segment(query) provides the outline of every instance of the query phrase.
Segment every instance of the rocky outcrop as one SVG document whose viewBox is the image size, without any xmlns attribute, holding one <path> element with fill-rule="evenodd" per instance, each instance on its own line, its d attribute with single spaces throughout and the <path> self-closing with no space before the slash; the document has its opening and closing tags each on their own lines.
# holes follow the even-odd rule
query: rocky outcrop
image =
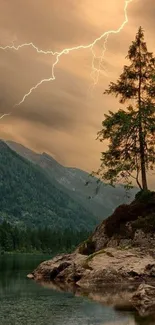
<svg viewBox="0 0 155 325">
<path fill-rule="evenodd" d="M 60 255 L 48 261 L 42 263 L 28 277 L 32 277 L 37 281 L 39 281 L 42 285 L 57 288 L 61 290 L 71 291 L 78 295 L 84 292 L 88 297 L 106 304 L 111 305 L 120 310 L 132 310 L 134 308 L 139 311 L 140 315 L 146 316 L 155 311 L 155 287 L 152 286 L 155 280 L 155 261 L 154 257 L 141 251 L 140 249 L 134 248 L 126 250 L 109 247 L 88 256 L 77 253 Z"/>
<path fill-rule="evenodd" d="M 149 254 L 145 254 L 137 249 L 124 250 L 113 248 L 105 248 L 105 249 L 88 256 L 77 253 L 62 255 L 58 256 L 51 260 L 41 263 L 33 273 L 34 279 L 41 281 L 53 281 L 58 284 L 62 282 L 66 284 L 71 284 L 76 285 L 84 289 L 93 290 L 98 287 L 101 288 L 102 286 L 121 283 L 122 284 L 131 284 L 135 283 L 139 284 L 143 281 L 152 282 L 155 278 L 155 259 Z"/>
<path fill-rule="evenodd" d="M 37 280 L 38 281 L 43 281 L 41 280 L 48 281 L 54 281 L 59 282 L 63 281 L 67 283 L 71 282 L 76 284 L 79 278 L 80 272 L 84 271 L 83 267 L 82 269 L 82 264 L 85 259 L 85 256 L 78 254 L 72 253 L 74 254 L 69 254 L 59 255 L 54 258 L 51 260 L 46 261 L 40 264 L 36 270 L 32 273 L 33 278 Z"/>
<path fill-rule="evenodd" d="M 124 248 L 131 247 L 139 247 L 147 252 L 151 247 L 151 249 L 155 248 L 155 232 L 154 234 L 155 226 L 155 192 L 149 192 L 147 193 L 141 194 L 141 196 L 137 198 L 129 205 L 122 205 L 117 208 L 112 215 L 105 220 L 97 227 L 92 235 L 84 244 L 80 245 L 79 249 L 81 253 L 82 253 L 84 247 L 84 254 L 89 255 L 89 250 L 92 253 L 102 249 L 106 247 L 120 247 Z"/>
<path fill-rule="evenodd" d="M 33 277 L 36 281 L 51 281 L 57 286 L 66 290 L 77 287 L 76 292 L 83 290 L 90 294 L 95 292 L 108 290 L 111 286 L 123 289 L 123 294 L 112 295 L 113 299 L 110 299 L 110 296 L 104 294 L 104 304 L 111 300 L 112 305 L 117 305 L 122 301 L 126 300 L 126 306 L 131 305 L 135 308 L 140 311 L 140 314 L 146 314 L 151 312 L 151 308 L 155 308 L 155 289 L 152 288 L 155 281 L 155 236 L 154 232 L 155 226 L 155 193 L 143 193 L 149 197 L 144 197 L 137 199 L 129 205 L 122 205 L 116 209 L 113 215 L 104 221 L 95 229 L 94 233 L 71 254 L 59 255 L 52 260 L 41 263 L 38 267 L 29 277 Z M 124 288 L 128 287 L 128 293 L 124 300 Z M 135 292 L 139 286 L 139 290 L 135 293 Z M 114 299 L 117 295 L 118 299 Z"/>
</svg>

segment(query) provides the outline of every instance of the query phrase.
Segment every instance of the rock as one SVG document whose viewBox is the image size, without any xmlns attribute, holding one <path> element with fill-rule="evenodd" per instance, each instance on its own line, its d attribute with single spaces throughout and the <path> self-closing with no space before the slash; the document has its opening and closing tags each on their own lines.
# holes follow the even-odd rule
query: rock
<svg viewBox="0 0 155 325">
<path fill-rule="evenodd" d="M 77 284 L 84 288 L 90 289 L 104 285 L 108 283 L 119 284 L 117 283 L 131 284 L 134 282 L 138 284 L 142 282 L 145 278 L 146 280 L 155 279 L 151 275 L 151 273 L 146 270 L 149 264 L 154 264 L 154 259 L 149 254 L 145 255 L 139 250 L 134 249 L 126 250 L 121 250 L 113 248 L 107 248 L 90 256 L 85 260 L 84 266 L 86 270 L 89 270 L 89 272 L 84 272 L 83 275 Z"/>
<path fill-rule="evenodd" d="M 27 278 L 32 279 L 34 279 L 34 275 L 31 273 L 27 275 Z"/>
<path fill-rule="evenodd" d="M 145 273 L 151 277 L 155 277 L 155 263 L 151 264 L 148 264 L 145 269 Z"/>
<path fill-rule="evenodd" d="M 54 280 L 57 275 L 67 267 L 71 264 L 70 263 L 71 255 L 66 254 L 63 255 L 59 255 L 52 259 L 41 263 L 34 271 L 33 273 L 36 280 Z"/>
<path fill-rule="evenodd" d="M 53 281 L 64 281 L 66 282 L 72 279 L 72 282 L 76 282 L 76 277 L 74 280 L 74 276 L 78 275 L 76 264 L 78 265 L 78 268 L 80 268 L 80 261 L 82 261 L 86 258 L 82 255 L 78 254 L 65 254 L 63 255 L 59 255 L 54 258 L 51 260 L 41 263 L 33 273 L 34 275 L 34 279 L 38 281 L 42 280 Z"/>
<path fill-rule="evenodd" d="M 138 288 L 136 292 L 133 296 L 131 300 L 131 301 L 133 305 L 138 311 L 141 316 L 147 316 L 155 313 L 155 287 L 150 285 L 145 284 L 141 284 Z"/>
<path fill-rule="evenodd" d="M 141 283 L 144 279 L 147 280 L 154 279 L 155 270 L 154 269 L 155 261 L 153 257 L 148 254 L 143 253 L 139 250 L 135 249 L 125 250 L 109 247 L 105 249 L 88 256 L 77 253 L 62 255 L 57 256 L 51 260 L 41 263 L 33 273 L 34 279 L 38 281 L 53 281 L 59 284 L 61 283 L 77 285 L 84 289 L 91 290 L 111 283 L 115 284 L 122 283 L 130 285 L 136 282 L 137 284 Z"/>
<path fill-rule="evenodd" d="M 135 231 L 134 237 L 132 243 L 136 246 L 138 246 L 146 250 L 147 249 L 153 247 L 151 248 L 155 247 L 155 235 L 151 233 L 146 233 L 140 229 L 139 229 Z"/>
</svg>

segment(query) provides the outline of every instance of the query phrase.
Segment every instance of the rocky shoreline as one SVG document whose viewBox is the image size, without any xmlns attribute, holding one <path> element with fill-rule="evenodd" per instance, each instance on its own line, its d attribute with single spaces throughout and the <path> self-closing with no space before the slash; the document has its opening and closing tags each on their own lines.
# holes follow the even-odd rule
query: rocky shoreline
<svg viewBox="0 0 155 325">
<path fill-rule="evenodd" d="M 68 290 L 80 293 L 86 292 L 88 296 L 103 302 L 104 304 L 108 304 L 119 307 L 127 306 L 131 308 L 134 307 L 138 310 L 141 315 L 146 315 L 153 312 L 155 308 L 155 259 L 151 255 L 144 252 L 137 248 L 128 250 L 124 250 L 117 248 L 105 248 L 105 249 L 88 256 L 80 254 L 77 252 L 70 254 L 59 255 L 51 260 L 42 263 L 28 276 L 42 283 L 51 283 L 51 285 L 62 290 Z"/>
<path fill-rule="evenodd" d="M 124 284 L 142 283 L 143 282 L 150 283 L 154 281 L 155 277 L 155 259 L 149 254 L 145 255 L 141 250 L 136 249 L 124 250 L 112 248 L 107 248 L 88 256 L 82 255 L 78 253 L 59 255 L 51 260 L 42 263 L 33 271 L 32 276 L 35 280 L 54 281 L 57 283 L 72 284 L 77 285 L 84 289 L 93 289 L 104 284 L 115 284 L 119 283 Z"/>
<path fill-rule="evenodd" d="M 155 314 L 155 214 L 155 193 L 150 192 L 148 197 L 143 197 L 134 201 L 129 205 L 123 205 L 117 208 L 112 215 L 104 221 L 95 229 L 94 233 L 71 254 L 58 255 L 51 260 L 41 263 L 28 277 L 33 279 L 42 283 L 49 283 L 54 286 L 63 290 L 71 290 L 78 293 L 86 292 L 88 296 L 96 297 L 105 304 L 109 304 L 122 308 L 125 306 L 138 310 L 140 315 Z"/>
</svg>

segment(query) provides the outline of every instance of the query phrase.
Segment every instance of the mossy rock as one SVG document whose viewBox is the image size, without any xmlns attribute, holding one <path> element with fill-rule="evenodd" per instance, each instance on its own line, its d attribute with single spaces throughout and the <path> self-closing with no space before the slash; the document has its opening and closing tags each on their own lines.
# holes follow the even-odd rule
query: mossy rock
<svg viewBox="0 0 155 325">
<path fill-rule="evenodd" d="M 109 252 L 104 252 L 106 251 L 103 249 L 101 250 L 100 250 L 89 255 L 86 259 L 83 264 L 83 268 L 87 269 L 92 270 L 92 268 L 89 264 L 90 261 L 96 256 L 101 254 L 105 254 L 106 253 L 108 255 Z M 113 257 L 112 253 L 111 256 L 112 257 Z"/>
<path fill-rule="evenodd" d="M 99 255 L 107 253 L 105 254 L 109 255 L 109 253 L 112 258 L 114 256 L 109 252 L 107 252 L 103 249 L 102 249 L 98 251 L 93 253 L 94 254 L 89 255 L 89 258 L 88 256 L 87 261 L 90 261 L 95 257 Z"/>
<path fill-rule="evenodd" d="M 94 253 L 95 251 L 95 242 L 91 240 L 93 239 L 89 238 L 87 240 L 80 245 L 79 249 L 79 253 L 83 255 L 90 255 Z"/>
</svg>

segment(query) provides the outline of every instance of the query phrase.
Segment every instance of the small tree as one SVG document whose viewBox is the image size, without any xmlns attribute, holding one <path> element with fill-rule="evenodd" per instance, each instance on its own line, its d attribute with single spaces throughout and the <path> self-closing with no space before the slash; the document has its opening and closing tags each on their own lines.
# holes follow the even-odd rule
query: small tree
<svg viewBox="0 0 155 325">
<path fill-rule="evenodd" d="M 104 114 L 105 118 L 102 124 L 102 130 L 98 132 L 98 138 L 101 142 L 105 140 L 109 140 L 108 151 L 102 152 L 101 165 L 98 173 L 103 180 L 109 181 L 111 185 L 117 182 L 122 182 L 128 186 L 132 185 L 131 178 L 135 178 L 138 185 L 141 189 L 148 190 L 147 179 L 147 170 L 153 170 L 155 162 L 155 80 L 154 76 L 155 72 L 155 59 L 152 53 L 148 52 L 146 44 L 144 41 L 144 33 L 141 27 L 140 27 L 135 39 L 129 49 L 127 58 L 130 62 L 129 66 L 125 65 L 122 73 L 116 83 L 111 82 L 108 89 L 103 94 L 113 94 L 118 97 L 121 104 L 128 102 L 127 110 L 120 109 L 115 113 L 110 110 L 108 115 Z"/>
</svg>

